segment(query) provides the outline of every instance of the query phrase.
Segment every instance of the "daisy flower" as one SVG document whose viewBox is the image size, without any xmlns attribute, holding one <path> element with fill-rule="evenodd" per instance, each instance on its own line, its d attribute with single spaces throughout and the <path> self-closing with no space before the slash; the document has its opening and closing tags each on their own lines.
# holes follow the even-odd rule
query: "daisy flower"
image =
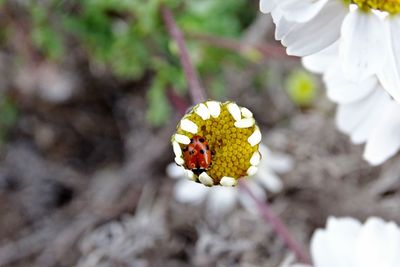
<svg viewBox="0 0 400 267">
<path fill-rule="evenodd" d="M 209 213 L 214 215 L 225 214 L 234 208 L 238 201 L 254 213 L 254 205 L 251 199 L 245 194 L 240 194 L 237 187 L 228 187 L 222 186 L 206 187 L 198 183 L 194 183 L 188 179 L 184 168 L 173 163 L 167 166 L 167 175 L 177 180 L 174 189 L 174 195 L 177 201 L 194 205 L 206 202 Z M 276 173 L 284 173 L 292 169 L 293 165 L 292 158 L 285 154 L 270 151 L 265 145 L 260 144 L 259 148 L 262 158 L 258 167 L 258 171 L 254 176 L 247 179 L 248 188 L 260 199 L 266 199 L 265 189 L 271 192 L 278 193 L 282 188 L 282 182 Z"/>
<path fill-rule="evenodd" d="M 303 65 L 311 71 L 323 74 L 323 79 L 327 88 L 327 94 L 330 99 L 338 104 L 336 115 L 336 122 L 339 129 L 350 136 L 353 143 L 358 144 L 366 143 L 364 154 L 364 158 L 373 165 L 381 164 L 396 153 L 400 148 L 400 104 L 391 98 L 383 88 L 383 85 L 376 75 L 357 82 L 348 79 L 340 67 L 340 63 L 337 55 L 339 51 L 338 41 L 329 47 L 313 55 L 309 56 L 303 58 Z"/>
<path fill-rule="evenodd" d="M 400 227 L 393 222 L 386 222 L 379 218 L 371 217 L 363 224 L 352 218 L 336 218 L 329 218 L 325 229 L 318 229 L 313 235 L 311 241 L 311 254 L 314 266 L 315 267 L 396 267 L 400 266 Z M 299 267 L 305 265 L 292 265 L 292 267 Z"/>
<path fill-rule="evenodd" d="M 260 0 L 260 10 L 266 13 L 270 12 L 276 25 L 275 37 L 286 47 L 289 55 L 302 56 L 308 56 L 319 52 L 337 42 L 339 51 L 339 65 L 347 79 L 359 82 L 376 75 L 383 87 L 395 100 L 400 101 L 400 0 L 323 0 L 307 1 L 285 0 Z"/>
<path fill-rule="evenodd" d="M 258 150 L 261 139 L 261 133 L 254 119 L 251 111 L 232 102 L 221 103 L 216 101 L 207 101 L 207 102 L 196 105 L 182 118 L 177 127 L 176 132 L 172 137 L 172 143 L 176 164 L 185 168 L 187 176 L 194 181 L 199 182 L 207 186 L 219 185 L 228 186 L 233 186 L 237 184 L 237 180 L 242 177 L 254 175 L 257 171 L 261 156 Z"/>
</svg>

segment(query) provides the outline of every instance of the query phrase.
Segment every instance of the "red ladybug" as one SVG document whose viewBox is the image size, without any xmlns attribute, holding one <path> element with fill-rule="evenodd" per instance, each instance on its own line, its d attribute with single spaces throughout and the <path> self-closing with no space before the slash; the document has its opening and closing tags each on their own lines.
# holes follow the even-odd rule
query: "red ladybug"
<svg viewBox="0 0 400 267">
<path fill-rule="evenodd" d="M 190 144 L 186 146 L 183 150 L 183 154 L 185 163 L 187 168 L 191 170 L 197 175 L 199 175 L 210 167 L 212 163 L 211 160 L 211 152 L 208 144 L 204 138 L 200 136 L 196 135 L 191 138 Z"/>
</svg>

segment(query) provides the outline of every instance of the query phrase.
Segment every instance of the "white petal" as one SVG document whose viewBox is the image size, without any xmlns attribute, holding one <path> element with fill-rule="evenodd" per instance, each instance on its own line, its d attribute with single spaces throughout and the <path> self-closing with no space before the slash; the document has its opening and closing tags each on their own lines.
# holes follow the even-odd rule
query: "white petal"
<svg viewBox="0 0 400 267">
<path fill-rule="evenodd" d="M 240 108 L 242 116 L 245 118 L 251 118 L 253 117 L 253 113 L 248 109 L 244 107 L 242 107 Z"/>
<path fill-rule="evenodd" d="M 276 40 L 280 40 L 290 32 L 297 24 L 297 23 L 290 21 L 286 20 L 283 16 L 283 15 L 279 9 L 278 9 L 271 13 L 273 20 L 273 21 L 276 26 L 275 34 L 275 38 Z"/>
<path fill-rule="evenodd" d="M 393 223 L 387 223 L 379 218 L 369 218 L 361 230 L 356 253 L 357 259 L 356 267 L 370 266 L 391 267 L 399 266 L 400 262 L 400 229 Z"/>
<path fill-rule="evenodd" d="M 355 144 L 360 144 L 366 142 L 376 128 L 377 127 L 379 127 L 380 121 L 385 109 L 383 105 L 387 102 L 386 100 L 388 99 L 379 99 L 381 100 L 377 100 L 376 107 L 372 109 L 368 116 L 369 117 L 364 120 L 362 120 L 352 132 L 351 135 L 351 141 Z"/>
<path fill-rule="evenodd" d="M 335 102 L 343 104 L 348 104 L 360 100 L 370 94 L 376 87 L 378 82 L 376 76 L 369 77 L 362 81 L 358 82 L 353 81 L 345 78 L 345 75 L 339 65 L 340 64 L 335 64 L 324 76 L 324 80 L 326 84 L 327 88 L 327 94 L 330 99 Z"/>
<path fill-rule="evenodd" d="M 166 172 L 169 177 L 177 179 L 178 178 L 183 178 L 185 175 L 185 169 L 183 167 L 179 166 L 178 167 L 175 163 L 171 163 L 167 165 Z"/>
<path fill-rule="evenodd" d="M 268 147 L 261 143 L 259 147 L 259 151 L 261 155 L 261 159 L 260 168 L 264 168 L 263 164 L 264 165 L 266 165 L 268 169 L 269 168 L 278 173 L 285 173 L 293 169 L 294 163 L 292 157 L 283 153 L 277 152 L 273 152 L 268 149 Z"/>
<path fill-rule="evenodd" d="M 301 0 L 303 1 L 295 0 L 287 1 L 280 7 L 286 19 L 293 21 L 300 22 L 305 22 L 311 19 L 319 13 L 324 6 L 329 0 Z"/>
<path fill-rule="evenodd" d="M 392 156 L 399 150 L 400 146 L 400 104 L 394 101 L 390 101 L 392 102 L 388 103 L 385 111 L 381 118 L 379 123 L 371 134 L 367 142 L 364 153 L 364 158 L 372 164 L 377 165 L 382 163 L 386 160 Z"/>
<path fill-rule="evenodd" d="M 385 47 L 386 43 L 389 39 L 387 26 L 383 21 L 373 14 L 357 10 L 348 14 L 344 20 L 341 30 L 341 40 L 339 50 L 339 54 L 342 64 L 343 70 L 349 78 L 357 81 L 366 79 L 369 76 L 376 74 L 385 61 L 386 55 Z"/>
<path fill-rule="evenodd" d="M 190 138 L 184 135 L 180 134 L 175 134 L 174 136 L 174 140 L 179 143 L 187 145 L 190 143 Z"/>
<path fill-rule="evenodd" d="M 192 172 L 194 171 L 188 170 L 185 169 L 185 173 L 188 179 L 194 181 L 198 180 L 197 179 L 197 175 L 196 177 L 195 174 Z"/>
<path fill-rule="evenodd" d="M 195 123 L 188 119 L 182 119 L 180 122 L 180 128 L 185 131 L 195 134 L 198 132 L 198 127 Z"/>
<path fill-rule="evenodd" d="M 268 13 L 272 11 L 275 7 L 276 3 L 275 5 L 275 0 L 260 0 L 260 4 L 259 5 L 260 11 L 264 13 Z"/>
<path fill-rule="evenodd" d="M 272 152 L 274 153 L 271 153 L 269 158 L 266 158 L 266 163 L 274 172 L 281 173 L 286 173 L 293 169 L 294 165 L 294 161 L 292 157 L 286 154 L 276 152 Z M 265 163 L 264 162 L 263 159 L 261 164 Z M 263 157 L 265 156 L 262 153 Z"/>
<path fill-rule="evenodd" d="M 378 74 L 380 81 L 387 92 L 398 102 L 400 102 L 400 16 L 395 16 L 391 18 L 390 23 L 391 29 L 390 27 L 391 42 L 388 42 L 387 50 L 389 51 L 387 61 L 384 65 L 381 70 Z"/>
<path fill-rule="evenodd" d="M 340 130 L 345 133 L 350 134 L 365 120 L 368 119 L 370 112 L 375 108 L 381 108 L 381 106 L 377 107 L 376 104 L 377 102 L 384 101 L 389 97 L 383 90 L 375 90 L 372 94 L 365 98 L 360 101 L 351 104 L 347 104 L 339 105 L 336 114 L 336 123 L 339 129 Z"/>
<path fill-rule="evenodd" d="M 216 101 L 207 101 L 206 104 L 209 110 L 211 116 L 215 118 L 217 118 L 220 114 L 221 110 L 220 103 Z"/>
<path fill-rule="evenodd" d="M 245 207 L 247 211 L 253 214 L 258 214 L 254 200 L 246 193 L 242 191 L 239 195 L 239 200 L 241 204 Z M 249 190 L 260 200 L 263 201 L 266 199 L 266 194 L 264 189 L 250 178 L 245 181 Z M 243 178 L 241 179 L 246 179 L 244 178 Z"/>
<path fill-rule="evenodd" d="M 182 165 L 185 163 L 182 157 L 175 157 L 174 159 L 176 163 L 177 164 L 181 166 Z"/>
<path fill-rule="evenodd" d="M 255 122 L 254 118 L 244 118 L 239 120 L 234 123 L 234 126 L 238 128 L 247 128 L 252 127 L 255 123 Z"/>
<path fill-rule="evenodd" d="M 356 248 L 357 240 L 361 226 L 359 222 L 351 218 L 345 218 L 337 219 L 332 217 L 328 219 L 327 228 L 323 230 L 319 229 L 313 235 L 311 239 L 311 253 L 315 266 L 320 267 L 354 267 L 354 253 Z"/>
<path fill-rule="evenodd" d="M 189 203 L 196 204 L 202 202 L 205 198 L 208 192 L 208 188 L 198 183 L 197 183 L 183 179 L 176 183 L 176 184 L 174 188 L 174 195 L 177 201 L 184 203 Z"/>
<path fill-rule="evenodd" d="M 263 167 L 260 166 L 257 173 L 254 178 L 256 180 L 263 186 L 268 190 L 271 192 L 277 193 L 281 191 L 283 187 L 283 184 L 281 179 L 270 169 Z"/>
<path fill-rule="evenodd" d="M 229 103 L 227 106 L 227 108 L 230 114 L 231 114 L 235 121 L 237 121 L 241 119 L 241 113 L 240 109 L 237 104 L 233 103 Z"/>
<path fill-rule="evenodd" d="M 214 184 L 213 180 L 206 172 L 202 172 L 199 176 L 199 181 L 203 184 L 207 186 L 210 186 Z"/>
<path fill-rule="evenodd" d="M 219 216 L 224 215 L 230 211 L 232 210 L 236 203 L 238 193 L 236 188 L 228 187 L 214 187 L 210 188 L 210 194 L 208 195 L 207 204 L 207 210 L 212 214 L 210 215 Z"/>
<path fill-rule="evenodd" d="M 250 159 L 250 164 L 254 166 L 255 166 L 259 165 L 261 158 L 261 156 L 259 152 L 257 151 L 255 151 Z"/>
<path fill-rule="evenodd" d="M 339 45 L 339 41 L 336 41 L 331 45 L 324 49 L 314 54 L 302 58 L 302 62 L 305 68 L 312 72 L 318 73 L 322 73 L 330 69 L 334 62 L 336 61 L 337 57 L 338 49 Z"/>
<path fill-rule="evenodd" d="M 251 146 L 254 146 L 260 143 L 262 138 L 261 132 L 260 131 L 258 127 L 256 126 L 254 131 L 247 140 Z"/>
<path fill-rule="evenodd" d="M 307 56 L 320 51 L 329 46 L 339 39 L 340 33 L 340 28 L 343 19 L 347 11 L 344 9 L 343 4 L 338 1 L 332 1 L 327 3 L 320 13 L 311 20 L 305 23 L 299 23 L 286 34 L 282 39 L 282 44 L 287 47 L 287 52 L 289 55 L 302 56 Z"/>
<path fill-rule="evenodd" d="M 233 186 L 237 184 L 237 180 L 234 178 L 225 176 L 221 178 L 220 183 L 222 186 L 226 186 L 229 187 Z"/>
<path fill-rule="evenodd" d="M 198 105 L 195 110 L 195 113 L 200 116 L 203 120 L 206 120 L 210 118 L 210 114 L 209 110 L 205 104 L 202 103 Z"/>
<path fill-rule="evenodd" d="M 173 150 L 176 157 L 181 157 L 182 155 L 182 150 L 178 142 L 174 141 L 172 142 L 173 148 Z"/>
<path fill-rule="evenodd" d="M 252 176 L 256 174 L 258 170 L 258 168 L 254 166 L 250 166 L 247 171 L 247 175 L 250 176 Z"/>
</svg>

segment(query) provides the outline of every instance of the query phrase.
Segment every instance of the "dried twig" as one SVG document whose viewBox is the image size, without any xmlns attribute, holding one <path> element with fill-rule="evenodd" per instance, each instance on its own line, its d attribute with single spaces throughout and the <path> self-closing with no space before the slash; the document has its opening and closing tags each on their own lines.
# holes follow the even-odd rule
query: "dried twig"
<svg viewBox="0 0 400 267">
<path fill-rule="evenodd" d="M 284 49 L 280 46 L 275 45 L 266 43 L 262 44 L 253 44 L 245 43 L 239 40 L 211 35 L 194 33 L 189 33 L 191 34 L 187 34 L 188 37 L 207 43 L 214 46 L 234 51 L 235 52 L 245 54 L 252 51 L 259 53 L 262 57 L 267 58 L 286 58 L 294 60 L 299 60 L 295 57 L 290 57 L 286 54 Z"/>
<path fill-rule="evenodd" d="M 303 251 L 302 247 L 296 242 L 289 231 L 281 220 L 270 208 L 267 202 L 265 202 L 257 198 L 249 188 L 244 180 L 239 182 L 239 187 L 242 191 L 250 196 L 256 204 L 259 211 L 261 215 L 272 227 L 275 232 L 282 240 L 285 244 L 296 256 L 301 262 L 309 264 L 311 263 L 309 257 L 307 253 Z"/>
</svg>

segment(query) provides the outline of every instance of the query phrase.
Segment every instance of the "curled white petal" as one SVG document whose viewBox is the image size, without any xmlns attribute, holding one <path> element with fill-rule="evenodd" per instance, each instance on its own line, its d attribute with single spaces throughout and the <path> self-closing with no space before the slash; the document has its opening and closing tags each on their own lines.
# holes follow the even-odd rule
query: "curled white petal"
<svg viewBox="0 0 400 267">
<path fill-rule="evenodd" d="M 192 172 L 194 171 L 189 170 L 185 170 L 187 178 L 194 181 L 196 180 L 196 177 L 194 173 Z"/>
<path fill-rule="evenodd" d="M 230 114 L 231 114 L 234 119 L 235 120 L 237 121 L 241 119 L 241 113 L 240 109 L 238 105 L 234 103 L 229 103 L 227 106 L 227 108 Z"/>
<path fill-rule="evenodd" d="M 244 107 L 242 107 L 240 108 L 242 116 L 245 118 L 251 118 L 253 117 L 253 113 L 248 109 Z"/>
<path fill-rule="evenodd" d="M 172 142 L 173 148 L 173 150 L 176 157 L 181 157 L 182 155 L 182 150 L 178 142 L 174 141 Z"/>
<path fill-rule="evenodd" d="M 176 142 L 187 145 L 190 143 L 190 138 L 184 135 L 180 134 L 175 134 L 174 138 Z"/>
<path fill-rule="evenodd" d="M 260 163 L 261 157 L 260 153 L 257 151 L 255 152 L 254 152 L 250 160 L 250 164 L 254 166 L 256 166 Z"/>
<path fill-rule="evenodd" d="M 237 181 L 237 180 L 231 177 L 230 177 L 225 176 L 221 178 L 220 183 L 223 186 L 232 186 L 236 185 Z"/>
<path fill-rule="evenodd" d="M 211 116 L 215 118 L 217 118 L 220 114 L 221 110 L 220 103 L 216 101 L 210 101 L 206 102 L 208 108 Z"/>
<path fill-rule="evenodd" d="M 210 118 L 210 112 L 206 105 L 202 103 L 198 105 L 195 111 L 196 114 L 200 116 L 203 120 L 206 120 Z"/>
<path fill-rule="evenodd" d="M 255 123 L 255 122 L 254 118 L 244 118 L 246 119 L 241 119 L 235 122 L 234 125 L 235 127 L 240 128 L 248 128 L 254 125 Z"/>
<path fill-rule="evenodd" d="M 207 186 L 212 186 L 214 182 L 213 183 L 213 179 L 205 172 L 202 172 L 199 177 L 199 181 L 203 184 Z"/>
<path fill-rule="evenodd" d="M 182 157 L 175 157 L 175 159 L 174 159 L 177 164 L 179 165 L 183 165 L 184 163 L 184 161 Z"/>
<path fill-rule="evenodd" d="M 261 141 L 262 136 L 260 131 L 258 127 L 256 126 L 254 131 L 247 140 L 251 146 L 254 146 L 260 143 Z"/>
<path fill-rule="evenodd" d="M 198 132 L 198 127 L 195 123 L 188 119 L 182 119 L 180 123 L 180 128 L 185 131 L 195 134 Z"/>
<path fill-rule="evenodd" d="M 256 174 L 258 170 L 258 168 L 254 166 L 250 166 L 247 171 L 247 175 L 250 176 L 252 176 Z"/>
</svg>

